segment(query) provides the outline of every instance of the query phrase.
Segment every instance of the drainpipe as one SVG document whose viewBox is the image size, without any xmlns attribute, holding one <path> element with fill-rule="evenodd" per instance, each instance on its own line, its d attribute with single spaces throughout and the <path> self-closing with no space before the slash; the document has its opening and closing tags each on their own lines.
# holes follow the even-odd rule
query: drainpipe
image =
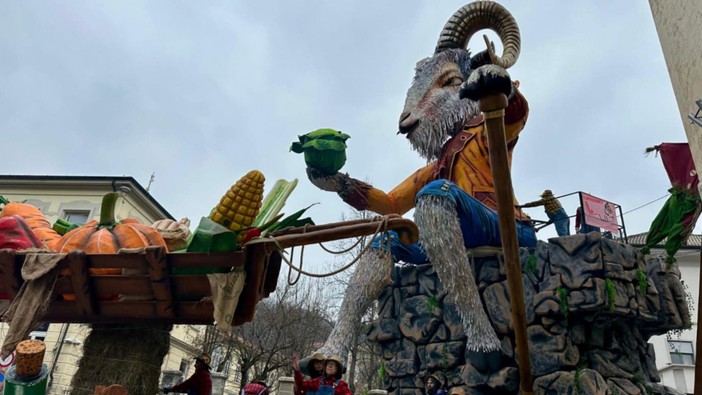
<svg viewBox="0 0 702 395">
<path fill-rule="evenodd" d="M 68 328 L 70 324 L 63 324 L 62 327 L 61 332 L 58 339 L 57 344 L 54 349 L 54 355 L 53 355 L 51 368 L 49 374 L 48 384 L 47 386 L 49 390 L 52 387 L 53 381 L 53 374 L 57 365 L 57 362 L 61 352 L 63 344 L 67 335 Z"/>
</svg>

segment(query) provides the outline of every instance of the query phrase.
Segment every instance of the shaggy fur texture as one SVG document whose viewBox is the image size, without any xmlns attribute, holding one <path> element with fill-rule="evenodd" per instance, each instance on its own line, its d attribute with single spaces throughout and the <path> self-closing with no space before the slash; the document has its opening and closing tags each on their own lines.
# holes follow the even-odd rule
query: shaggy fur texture
<svg viewBox="0 0 702 395">
<path fill-rule="evenodd" d="M 371 305 L 378 297 L 385 286 L 392 284 L 391 275 L 393 264 L 388 255 L 379 250 L 369 251 L 360 258 L 355 271 L 346 290 L 337 322 L 323 347 L 317 351 L 327 355 L 338 355 L 345 359 L 348 354 L 354 338 L 358 335 L 361 325 L 361 318 Z"/>
<path fill-rule="evenodd" d="M 477 103 L 469 100 L 460 100 L 459 95 L 459 89 L 462 83 L 467 80 L 471 73 L 470 64 L 470 54 L 467 50 L 453 49 L 438 54 L 431 58 L 426 59 L 418 63 L 412 85 L 408 91 L 404 108 L 403 115 L 410 114 L 405 123 L 417 122 L 417 127 L 407 135 L 413 149 L 429 162 L 439 157 L 444 143 L 462 129 L 464 123 L 480 114 Z"/>
<path fill-rule="evenodd" d="M 456 210 L 455 204 L 444 197 L 434 196 L 423 196 L 418 200 L 414 217 L 416 223 L 421 230 L 420 241 L 435 269 L 444 288 L 448 291 L 447 297 L 456 307 L 462 320 L 463 328 L 467 336 L 467 348 L 472 351 L 486 352 L 500 350 L 500 342 L 483 307 L 468 256 L 463 243 L 463 238 Z"/>
</svg>

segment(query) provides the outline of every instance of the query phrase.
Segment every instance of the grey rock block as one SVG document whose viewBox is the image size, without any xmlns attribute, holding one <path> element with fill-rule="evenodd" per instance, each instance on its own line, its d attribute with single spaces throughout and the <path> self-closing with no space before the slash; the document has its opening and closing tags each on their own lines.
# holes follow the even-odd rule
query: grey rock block
<svg viewBox="0 0 702 395">
<path fill-rule="evenodd" d="M 463 382 L 471 387 L 476 388 L 486 385 L 489 379 L 490 375 L 479 371 L 476 368 L 469 364 L 467 364 L 462 367 L 460 375 Z"/>
<path fill-rule="evenodd" d="M 516 393 L 519 389 L 520 378 L 519 377 L 519 370 L 515 367 L 506 367 L 490 376 L 487 382 L 487 386 L 495 393 Z"/>
<path fill-rule="evenodd" d="M 444 323 L 448 329 L 450 334 L 450 341 L 462 340 L 466 338 L 465 332 L 463 328 L 459 313 L 457 309 L 453 303 L 443 303 L 443 319 Z"/>
<path fill-rule="evenodd" d="M 533 383 L 534 393 L 539 394 L 575 395 L 574 376 L 574 372 L 560 371 L 541 376 L 535 379 Z"/>
<path fill-rule="evenodd" d="M 465 343 L 461 342 L 447 342 L 443 343 L 435 343 L 426 345 L 427 369 L 432 370 L 437 370 L 448 371 L 454 369 L 459 365 L 459 361 L 463 360 L 465 347 Z"/>
<path fill-rule="evenodd" d="M 580 371 L 576 371 L 574 375 L 574 384 L 578 391 L 576 392 L 580 395 L 604 395 L 607 393 L 608 387 L 603 377 L 595 371 L 590 369 L 584 369 Z"/>
<path fill-rule="evenodd" d="M 426 344 L 431 338 L 440 324 L 440 318 L 442 314 L 442 310 L 436 304 L 431 302 L 430 297 L 422 295 L 407 297 L 400 309 L 399 327 L 401 332 L 404 337 L 418 344 Z"/>
<path fill-rule="evenodd" d="M 391 360 L 385 363 L 385 369 L 389 377 L 398 377 L 413 376 L 417 374 L 418 370 L 417 368 L 418 362 L 415 344 L 408 340 L 402 340 L 401 349 L 397 352 Z"/>
<path fill-rule="evenodd" d="M 540 326 L 534 325 L 527 328 L 528 341 L 530 345 L 536 345 L 529 348 L 533 376 L 540 376 L 563 370 L 570 368 L 574 368 L 579 360 L 579 352 L 568 337 L 564 335 L 553 335 Z"/>
<path fill-rule="evenodd" d="M 484 302 L 485 309 L 498 336 L 503 335 L 507 335 L 513 332 L 510 301 L 506 282 L 499 282 L 491 285 L 486 288 L 482 295 Z"/>
<path fill-rule="evenodd" d="M 399 267 L 399 274 L 400 286 L 404 287 L 417 284 L 418 283 L 417 272 L 416 268 L 412 265 L 407 265 Z"/>
</svg>

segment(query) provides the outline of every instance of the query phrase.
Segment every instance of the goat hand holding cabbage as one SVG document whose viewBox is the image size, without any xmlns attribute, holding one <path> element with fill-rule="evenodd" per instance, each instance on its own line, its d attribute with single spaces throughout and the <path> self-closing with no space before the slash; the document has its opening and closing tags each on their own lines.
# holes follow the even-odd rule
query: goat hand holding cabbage
<svg viewBox="0 0 702 395">
<path fill-rule="evenodd" d="M 332 175 L 338 172 L 344 166 L 346 159 L 346 141 L 350 136 L 334 129 L 319 129 L 307 134 L 299 136 L 299 142 L 293 142 L 290 150 L 296 153 L 304 153 L 304 158 L 307 166 L 315 169 L 327 175 Z"/>
</svg>

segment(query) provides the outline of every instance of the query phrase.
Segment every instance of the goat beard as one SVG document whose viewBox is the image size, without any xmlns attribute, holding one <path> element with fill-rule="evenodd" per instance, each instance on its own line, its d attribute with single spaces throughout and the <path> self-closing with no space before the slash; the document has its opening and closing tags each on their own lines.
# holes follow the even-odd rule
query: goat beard
<svg viewBox="0 0 702 395">
<path fill-rule="evenodd" d="M 432 115 L 427 115 L 409 137 L 410 143 L 413 149 L 429 162 L 439 159 L 445 144 L 449 140 L 462 130 L 465 123 L 479 115 L 479 110 L 476 102 L 464 99 L 459 101 L 454 107 L 452 111 L 442 106 L 436 106 L 441 108 Z"/>
</svg>

